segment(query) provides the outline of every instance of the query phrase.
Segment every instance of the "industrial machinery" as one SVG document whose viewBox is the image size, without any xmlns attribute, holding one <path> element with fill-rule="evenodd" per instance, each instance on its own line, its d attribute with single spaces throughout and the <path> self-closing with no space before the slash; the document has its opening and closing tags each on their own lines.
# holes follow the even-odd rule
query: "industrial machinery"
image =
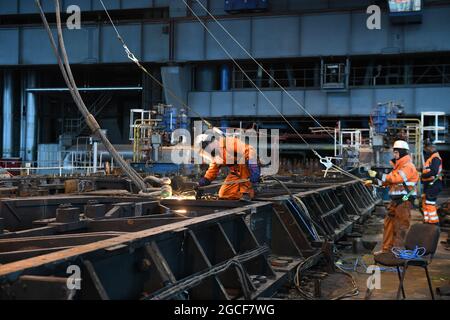
<svg viewBox="0 0 450 320">
<path fill-rule="evenodd" d="M 332 261 L 332 243 L 352 233 L 356 225 L 362 223 L 380 201 L 361 182 L 347 181 L 314 183 L 293 180 L 268 181 L 256 201 L 189 200 L 178 198 L 156 201 L 130 194 L 118 196 L 81 194 L 7 199 L 0 200 L 0 299 L 139 299 L 143 300 L 178 299 L 254 299 L 272 296 L 293 277 L 300 263 L 308 259 L 305 269 L 312 268 L 323 256 Z M 68 273 L 69 268 L 80 271 L 79 276 Z M 287 195 L 285 187 L 292 191 Z"/>
<path fill-rule="evenodd" d="M 402 104 L 391 101 L 390 102 L 378 104 L 374 109 L 371 118 L 371 142 L 374 157 L 373 163 L 376 167 L 383 168 L 383 167 L 390 168 L 389 161 L 392 157 L 391 152 L 391 148 L 395 140 L 403 140 L 408 143 L 410 150 L 410 154 L 414 164 L 419 168 L 423 166 L 423 140 L 430 137 L 434 144 L 445 143 L 444 136 L 446 132 L 444 113 L 440 112 L 421 112 L 421 119 L 402 117 L 405 108 Z"/>
<path fill-rule="evenodd" d="M 194 165 L 182 165 L 173 163 L 171 156 L 173 148 L 179 141 L 175 141 L 173 133 L 176 129 L 183 129 L 188 130 L 189 122 L 186 109 L 182 108 L 179 109 L 170 105 L 159 104 L 154 106 L 151 110 L 135 109 L 130 109 L 130 128 L 129 139 L 133 144 L 133 160 L 132 167 L 141 172 L 164 175 L 177 174 L 183 174 L 188 175 L 193 173 Z"/>
<path fill-rule="evenodd" d="M 367 160 L 366 156 L 370 143 L 370 134 L 371 130 L 366 128 L 341 128 L 341 123 L 339 120 L 337 128 L 334 128 L 334 156 L 337 160 L 337 164 L 342 168 L 348 171 L 358 169 L 363 166 Z"/>
<path fill-rule="evenodd" d="M 373 155 L 374 157 L 373 162 L 376 167 L 388 167 L 391 156 L 389 149 L 392 145 L 394 141 L 398 139 L 397 134 L 401 127 L 396 118 L 403 113 L 404 107 L 403 105 L 391 101 L 386 103 L 379 103 L 373 110 L 371 117 L 371 142 L 373 150 Z"/>
<path fill-rule="evenodd" d="M 171 146 L 179 142 L 174 140 L 172 134 L 175 129 L 188 129 L 188 117 L 185 109 L 181 108 L 180 110 L 170 105 L 158 104 L 152 110 L 134 109 L 130 109 L 130 133 L 129 140 L 133 142 L 133 162 L 159 162 L 159 156 L 160 148 L 164 146 Z"/>
</svg>

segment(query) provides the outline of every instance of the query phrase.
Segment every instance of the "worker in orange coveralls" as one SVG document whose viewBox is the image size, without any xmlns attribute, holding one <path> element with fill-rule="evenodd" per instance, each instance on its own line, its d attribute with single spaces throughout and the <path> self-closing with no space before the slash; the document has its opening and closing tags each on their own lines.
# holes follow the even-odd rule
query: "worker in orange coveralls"
<svg viewBox="0 0 450 320">
<path fill-rule="evenodd" d="M 226 166 L 229 171 L 224 183 L 219 190 L 219 198 L 226 200 L 238 200 L 242 199 L 249 200 L 254 197 L 254 191 L 253 186 L 259 182 L 261 172 L 257 160 L 256 150 L 251 146 L 243 142 L 237 137 L 222 137 L 217 141 L 215 139 L 216 149 L 219 153 L 213 161 L 209 165 L 209 167 L 204 176 L 199 181 L 199 186 L 208 186 L 218 175 L 221 167 Z"/>
<path fill-rule="evenodd" d="M 423 184 L 422 207 L 425 223 L 435 224 L 439 224 L 439 218 L 437 212 L 436 202 L 438 195 L 442 190 L 442 172 L 443 168 L 442 163 L 443 163 L 442 159 L 430 140 L 428 138 L 424 143 L 424 151 L 426 160 L 423 169 L 421 179 Z"/>
<path fill-rule="evenodd" d="M 385 252 L 389 252 L 394 247 L 403 247 L 407 232 L 410 226 L 411 216 L 411 211 L 416 195 L 416 187 L 419 180 L 419 175 L 408 153 L 409 149 L 407 142 L 399 140 L 394 143 L 393 152 L 395 157 L 391 161 L 394 166 L 393 170 L 388 174 L 383 174 L 373 170 L 369 170 L 369 177 L 381 180 L 382 185 L 389 187 L 389 193 L 391 201 L 388 207 L 388 212 L 384 221 L 384 230 L 382 250 L 374 254 L 379 254 Z"/>
</svg>

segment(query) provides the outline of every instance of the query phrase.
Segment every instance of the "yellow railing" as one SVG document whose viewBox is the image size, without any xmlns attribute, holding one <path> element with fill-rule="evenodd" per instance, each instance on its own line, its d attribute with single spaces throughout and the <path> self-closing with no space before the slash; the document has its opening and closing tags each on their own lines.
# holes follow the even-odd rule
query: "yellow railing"
<svg viewBox="0 0 450 320">
<path fill-rule="evenodd" d="M 151 143 L 151 137 L 157 120 L 153 119 L 137 119 L 134 123 L 134 129 L 133 152 L 133 162 L 140 162 L 143 158 L 143 154 L 142 152 L 144 147 L 147 146 L 149 147 Z"/>
<path fill-rule="evenodd" d="M 393 122 L 404 122 L 404 126 L 399 129 L 404 129 L 406 133 L 407 139 L 411 150 L 415 151 L 410 153 L 414 164 L 418 167 L 422 167 L 423 163 L 423 146 L 421 134 L 421 122 L 419 119 L 409 118 L 399 118 L 397 119 L 388 119 L 388 121 Z"/>
</svg>

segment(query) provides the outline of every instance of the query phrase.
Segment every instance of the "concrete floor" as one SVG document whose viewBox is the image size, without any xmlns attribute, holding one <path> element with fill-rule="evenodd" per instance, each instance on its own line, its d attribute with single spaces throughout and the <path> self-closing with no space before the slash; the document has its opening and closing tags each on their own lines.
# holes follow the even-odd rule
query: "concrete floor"
<svg viewBox="0 0 450 320">
<path fill-rule="evenodd" d="M 436 254 L 429 268 L 430 275 L 432 279 L 433 289 L 435 293 L 436 299 L 450 299 L 449 297 L 439 297 L 436 293 L 436 288 L 450 283 L 450 251 L 445 249 L 445 245 L 440 242 L 442 241 L 446 242 L 449 233 L 443 230 Z M 424 269 L 415 267 L 411 267 L 407 271 L 404 284 L 406 296 L 406 299 L 412 300 L 432 299 L 428 287 Z M 387 300 L 396 299 L 396 296 L 399 283 L 397 272 L 381 272 L 381 288 L 373 290 L 370 300 Z M 360 292 L 359 295 L 351 298 L 357 300 L 364 299 L 366 293 L 368 274 L 356 272 L 350 272 L 354 277 Z M 382 238 L 383 219 L 379 217 L 371 224 L 372 230 L 377 230 L 366 236 L 378 242 L 374 251 L 379 250 Z M 412 216 L 412 223 L 421 223 L 423 219 L 419 211 L 413 211 Z M 371 253 L 363 255 L 363 259 L 367 266 L 373 263 L 373 256 Z M 351 259 L 352 255 L 347 256 Z M 358 257 L 354 254 L 353 257 Z"/>
<path fill-rule="evenodd" d="M 338 242 L 339 253 L 337 262 L 341 262 L 341 267 L 352 276 L 359 291 L 358 295 L 347 298 L 344 300 L 366 300 L 367 281 L 371 274 L 366 273 L 366 267 L 374 264 L 372 252 L 380 250 L 383 233 L 384 210 L 379 210 L 365 222 L 362 240 L 358 246 L 358 252 L 354 254 L 352 248 L 348 246 L 340 247 Z M 446 250 L 448 231 L 441 231 L 441 235 L 437 250 L 433 260 L 429 267 L 429 271 L 436 300 L 450 300 L 450 297 L 441 297 L 436 294 L 436 288 L 446 285 L 450 285 L 450 250 Z M 407 300 L 427 300 L 431 299 L 425 272 L 423 268 L 410 267 L 406 274 L 404 285 Z M 353 286 L 351 278 L 340 272 L 327 275 L 321 282 L 322 300 L 332 299 L 347 293 Z M 388 271 L 382 271 L 380 279 L 381 288 L 372 291 L 369 300 L 395 300 L 399 283 L 398 276 L 396 270 L 392 268 Z M 288 293 L 279 294 L 276 298 L 292 300 L 304 299 L 295 287 L 291 287 Z M 302 284 L 305 291 L 312 295 L 314 291 L 314 283 L 309 280 Z M 419 211 L 413 210 L 411 223 L 422 223 L 422 216 Z M 354 270 L 354 262 L 358 259 L 364 263 L 358 263 L 357 272 L 348 270 Z M 323 271 L 319 266 L 315 271 Z"/>
</svg>

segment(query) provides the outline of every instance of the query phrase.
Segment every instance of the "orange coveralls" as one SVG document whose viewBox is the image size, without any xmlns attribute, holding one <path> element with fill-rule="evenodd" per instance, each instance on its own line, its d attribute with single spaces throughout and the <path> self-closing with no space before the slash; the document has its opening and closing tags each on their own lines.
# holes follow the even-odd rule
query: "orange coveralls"
<svg viewBox="0 0 450 320">
<path fill-rule="evenodd" d="M 382 181 L 384 185 L 389 187 L 389 194 L 391 198 L 391 201 L 388 207 L 388 213 L 384 221 L 384 230 L 382 250 L 386 252 L 390 251 L 392 247 L 400 247 L 404 246 L 406 234 L 410 226 L 412 203 L 411 201 L 402 201 L 402 197 L 407 194 L 412 190 L 414 190 L 410 196 L 411 197 L 417 196 L 416 191 L 416 186 L 419 180 L 419 175 L 409 155 L 406 155 L 395 162 L 393 171 L 388 174 L 383 174 Z M 406 184 L 408 191 L 405 190 L 404 184 Z"/>
<path fill-rule="evenodd" d="M 229 183 L 231 182 L 243 179 L 249 179 L 251 174 L 247 164 L 252 159 L 256 159 L 256 151 L 249 145 L 244 143 L 238 138 L 221 138 L 220 143 L 220 156 L 222 160 L 222 164 L 211 162 L 207 171 L 206 172 L 204 177 L 210 181 L 215 180 L 222 166 L 226 166 L 229 168 L 229 172 L 225 180 L 219 191 L 219 198 L 229 200 L 237 200 L 242 198 L 244 194 L 248 194 L 249 198 L 254 198 L 254 192 L 251 181 L 249 181 L 238 183 Z M 233 144 L 232 149 L 230 146 L 227 154 L 226 144 Z M 227 159 L 233 161 L 227 165 Z"/>
<path fill-rule="evenodd" d="M 422 200 L 422 209 L 424 216 L 424 222 L 427 223 L 435 224 L 439 223 L 439 218 L 437 212 L 436 200 L 438 195 L 442 189 L 442 176 L 441 176 L 443 168 L 442 163 L 442 159 L 438 152 L 433 152 L 429 158 L 425 161 L 424 168 L 422 172 L 423 191 Z M 429 168 L 436 162 L 436 168 Z"/>
</svg>

